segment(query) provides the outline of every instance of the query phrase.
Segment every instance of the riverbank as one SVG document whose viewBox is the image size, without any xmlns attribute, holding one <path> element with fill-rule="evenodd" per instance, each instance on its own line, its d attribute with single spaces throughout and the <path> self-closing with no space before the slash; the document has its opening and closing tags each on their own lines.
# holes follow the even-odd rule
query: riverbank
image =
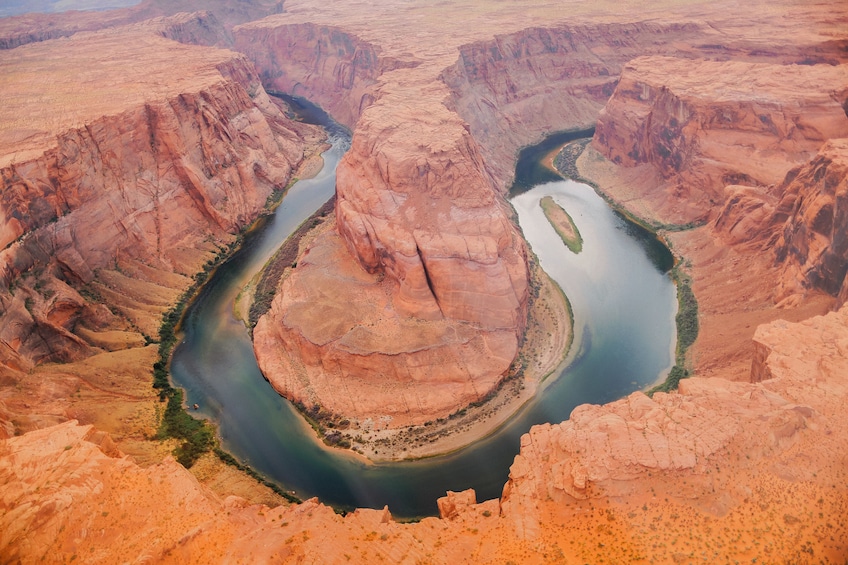
<svg viewBox="0 0 848 565">
<path fill-rule="evenodd" d="M 574 337 L 572 312 L 567 298 L 557 284 L 542 269 L 534 258 L 531 265 L 532 302 L 524 342 L 514 363 L 501 385 L 491 397 L 462 409 L 446 418 L 407 428 L 387 430 L 356 430 L 353 436 L 361 435 L 361 442 L 354 442 L 354 449 L 374 462 L 425 458 L 447 454 L 465 447 L 490 435 L 507 422 L 526 403 L 536 395 L 547 377 L 560 371 L 568 359 Z"/>
<path fill-rule="evenodd" d="M 617 201 L 604 190 L 604 181 L 609 186 L 610 178 L 604 174 L 604 169 L 597 166 L 600 161 L 595 153 L 587 150 L 592 138 L 585 138 L 572 141 L 563 146 L 550 162 L 550 166 L 563 176 L 589 185 L 615 210 L 624 217 L 652 233 L 671 250 L 672 244 L 661 230 L 680 231 L 691 229 L 696 226 L 663 225 L 635 215 L 631 209 Z M 699 332 L 698 313 L 698 303 L 691 287 L 691 277 L 687 271 L 685 258 L 677 252 L 670 274 L 677 290 L 678 309 L 675 316 L 676 338 L 672 351 L 673 363 L 665 377 L 644 389 L 649 396 L 656 392 L 669 392 L 676 389 L 680 380 L 690 376 L 692 369 L 692 362 L 686 354 L 697 338 Z M 563 234 L 545 209 L 546 215 L 557 230 L 564 242 L 571 247 Z"/>
<path fill-rule="evenodd" d="M 258 289 L 263 284 L 263 276 L 266 277 L 266 284 L 273 282 L 267 280 L 267 272 L 270 266 L 275 263 L 280 264 L 281 249 L 268 262 L 265 267 L 254 276 L 236 297 L 233 307 L 234 316 L 242 321 L 251 331 L 255 321 L 251 324 L 251 311 L 254 307 L 257 294 L 262 292 Z M 324 143 L 319 146 L 308 156 L 304 158 L 297 170 L 293 175 L 289 186 L 279 197 L 275 204 L 269 207 L 269 212 L 274 210 L 282 201 L 289 187 L 301 179 L 312 179 L 324 168 L 324 160 L 321 154 L 329 148 L 328 144 Z M 297 237 L 297 233 L 305 231 L 302 226 L 287 242 Z M 295 242 L 295 251 L 299 254 L 297 247 L 297 242 Z M 304 224 L 308 224 L 308 219 Z M 273 293 L 269 299 L 273 297 Z"/>
<path fill-rule="evenodd" d="M 499 387 L 487 398 L 466 407 L 447 417 L 416 426 L 381 430 L 378 422 L 347 419 L 299 408 L 301 415 L 315 431 L 316 442 L 324 444 L 326 449 L 350 448 L 355 456 L 362 457 L 363 461 L 380 462 L 425 458 L 446 454 L 462 448 L 491 434 L 505 423 L 536 394 L 545 379 L 561 369 L 566 360 L 573 341 L 572 315 L 569 302 L 560 288 L 541 268 L 536 260 L 531 258 L 531 280 L 532 296 L 524 342 L 515 361 Z M 292 259 L 277 253 L 254 279 L 259 284 L 251 284 L 241 292 L 239 312 L 245 312 L 244 304 L 257 304 L 257 299 L 253 295 L 265 279 L 275 278 L 277 288 L 291 269 Z M 334 215 L 330 214 L 320 222 L 306 221 L 289 240 L 295 239 L 299 257 L 315 237 L 334 226 Z"/>
</svg>

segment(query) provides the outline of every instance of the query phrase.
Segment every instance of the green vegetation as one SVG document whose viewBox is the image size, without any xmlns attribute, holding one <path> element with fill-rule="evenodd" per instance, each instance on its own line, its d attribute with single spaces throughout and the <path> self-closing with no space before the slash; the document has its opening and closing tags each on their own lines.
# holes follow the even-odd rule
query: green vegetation
<svg viewBox="0 0 848 565">
<path fill-rule="evenodd" d="M 198 458 L 215 444 L 215 437 L 213 429 L 205 421 L 192 418 L 183 408 L 183 391 L 179 389 L 172 389 L 157 436 L 158 440 L 172 437 L 180 439 L 184 441 L 175 449 L 174 454 L 178 462 L 187 468 L 191 467 Z"/>
<path fill-rule="evenodd" d="M 301 224 L 298 228 L 283 244 L 263 268 L 262 273 L 257 283 L 248 317 L 248 325 L 251 332 L 261 316 L 268 312 L 286 268 L 295 267 L 301 239 L 307 233 L 323 222 L 325 217 L 333 211 L 335 203 L 335 197 L 333 197 L 311 216 Z"/>
<path fill-rule="evenodd" d="M 696 340 L 699 330 L 697 301 L 691 288 L 691 279 L 683 273 L 679 264 L 670 272 L 677 286 L 678 312 L 676 316 L 677 334 L 677 342 L 675 363 L 665 381 L 649 390 L 647 394 L 651 396 L 656 392 L 669 392 L 677 389 L 680 380 L 691 375 L 685 367 L 685 358 L 687 350 Z"/>
<path fill-rule="evenodd" d="M 153 387 L 159 390 L 160 401 L 168 401 L 156 438 L 161 439 L 173 438 L 183 441 L 174 451 L 174 455 L 178 462 L 187 468 L 191 467 L 197 459 L 216 444 L 214 430 L 206 421 L 195 419 L 186 412 L 183 406 L 183 391 L 170 386 L 168 364 L 173 348 L 177 342 L 177 332 L 185 309 L 199 288 L 205 283 L 209 276 L 236 248 L 243 241 L 240 235 L 229 246 L 220 248 L 215 256 L 204 264 L 203 270 L 195 274 L 193 283 L 181 296 L 173 308 L 163 314 L 159 332 L 158 360 L 153 364 Z"/>
<path fill-rule="evenodd" d="M 578 229 L 571 216 L 548 195 L 541 199 L 540 204 L 544 214 L 563 242 L 573 253 L 577 254 L 582 251 L 583 243 L 583 239 Z"/>
<path fill-rule="evenodd" d="M 202 270 L 194 275 L 194 282 L 181 296 L 173 308 L 163 314 L 159 332 L 159 357 L 153 366 L 153 387 L 159 390 L 160 400 L 167 403 L 157 434 L 156 439 L 174 438 L 182 441 L 173 452 L 177 461 L 188 469 L 205 453 L 211 450 L 223 462 L 244 472 L 279 495 L 292 502 L 299 503 L 300 499 L 284 490 L 278 485 L 270 481 L 251 468 L 238 462 L 235 458 L 220 447 L 213 426 L 206 421 L 195 419 L 183 407 L 184 394 L 182 390 L 173 387 L 170 382 L 168 366 L 172 351 L 178 340 L 179 326 L 186 308 L 202 285 L 206 282 L 215 269 L 225 261 L 243 241 L 244 230 L 230 245 L 220 248 L 214 257 L 205 263 Z"/>
<path fill-rule="evenodd" d="M 351 449 L 352 445 L 349 435 L 343 433 L 339 430 L 347 430 L 350 426 L 350 421 L 338 415 L 326 410 L 317 403 L 310 407 L 305 406 L 302 402 L 292 400 L 291 402 L 326 445 L 347 449 Z"/>
<path fill-rule="evenodd" d="M 229 453 L 217 446 L 214 446 L 213 451 L 218 458 L 223 462 L 245 473 L 272 490 L 276 493 L 290 502 L 297 503 L 303 502 L 300 498 L 284 490 L 278 485 L 268 480 L 249 466 L 242 464 L 238 461 Z"/>
<path fill-rule="evenodd" d="M 677 340 L 675 363 L 664 382 L 654 387 L 647 392 L 649 396 L 656 392 L 668 392 L 676 389 L 680 380 L 689 376 L 689 372 L 685 367 L 686 351 L 695 342 L 699 330 L 697 301 L 691 287 L 691 280 L 682 270 L 680 262 L 670 271 L 677 288 L 678 312 L 676 316 Z M 598 194 L 607 201 L 609 205 L 627 219 L 655 233 L 661 230 L 670 232 L 691 230 L 701 226 L 706 222 L 691 222 L 684 224 L 667 224 L 645 220 L 635 216 L 624 207 L 600 190 L 597 184 L 582 176 L 577 169 L 576 162 L 592 139 L 579 139 L 565 145 L 554 160 L 554 167 L 564 176 L 593 187 Z"/>
</svg>

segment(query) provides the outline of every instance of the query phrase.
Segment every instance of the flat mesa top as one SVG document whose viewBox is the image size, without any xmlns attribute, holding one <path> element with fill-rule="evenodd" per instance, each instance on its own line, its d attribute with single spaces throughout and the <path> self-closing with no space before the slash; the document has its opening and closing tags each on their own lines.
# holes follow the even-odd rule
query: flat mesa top
<svg viewBox="0 0 848 565">
<path fill-rule="evenodd" d="M 116 30 L 81 34 L 68 38 L 36 43 L 10 50 L 0 51 L 0 74 L 3 102 L 0 106 L 0 167 L 31 158 L 46 149 L 57 134 L 82 126 L 103 116 L 114 115 L 154 100 L 161 100 L 185 92 L 197 91 L 222 80 L 218 65 L 239 56 L 231 51 L 182 44 L 148 33 Z"/>
<path fill-rule="evenodd" d="M 786 65 L 725 61 L 693 60 L 659 56 L 638 57 L 628 63 L 625 72 L 635 71 L 639 80 L 664 86 L 680 95 L 693 96 L 704 96 L 714 101 L 738 101 L 742 100 L 763 101 L 773 100 L 785 105 L 790 102 L 818 100 L 836 102 L 833 93 L 843 93 L 848 91 L 848 67 L 844 65 Z M 805 88 L 797 88 L 800 83 Z"/>
</svg>

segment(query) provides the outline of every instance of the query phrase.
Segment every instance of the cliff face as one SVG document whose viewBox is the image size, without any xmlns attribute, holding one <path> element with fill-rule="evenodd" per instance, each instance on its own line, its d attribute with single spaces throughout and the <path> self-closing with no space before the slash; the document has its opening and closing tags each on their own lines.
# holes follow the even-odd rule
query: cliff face
<svg viewBox="0 0 848 565">
<path fill-rule="evenodd" d="M 65 85 L 47 95 L 55 105 L 31 109 L 26 125 L 10 116 L 7 122 L 31 129 L 13 130 L 7 141 L 18 134 L 28 140 L 27 151 L 18 152 L 13 144 L 0 158 L 2 185 L 0 200 L 0 277 L 5 320 L 2 333 L 6 361 L 19 366 L 51 360 L 69 360 L 90 353 L 92 344 L 74 333 L 78 322 L 85 320 L 91 330 L 117 329 L 110 313 L 97 315 L 75 289 L 103 282 L 99 270 L 119 271 L 132 265 L 144 265 L 157 270 L 188 275 L 197 270 L 204 254 L 216 247 L 209 242 L 225 240 L 257 216 L 271 191 L 286 184 L 294 165 L 302 158 L 302 146 L 295 127 L 267 97 L 247 60 L 224 51 L 205 53 L 145 35 L 143 41 L 150 44 L 151 65 L 146 68 L 155 81 L 166 79 L 168 59 L 178 49 L 187 57 L 193 56 L 197 74 L 185 79 L 183 91 L 151 96 L 151 92 L 133 92 L 133 72 L 122 66 L 121 55 L 133 49 L 107 51 L 117 42 L 133 42 L 126 35 L 119 39 L 106 35 L 69 41 L 61 60 L 52 60 L 48 46 L 23 47 L 5 59 L 4 66 L 42 64 L 42 80 L 61 75 L 84 59 L 98 60 L 94 73 L 127 73 L 126 97 L 108 102 L 109 108 L 77 106 L 68 125 L 51 121 L 50 110 L 61 112 L 69 91 L 83 87 L 64 75 Z M 29 112 L 26 92 L 15 91 L 6 113 Z M 155 318 L 136 325 L 148 336 L 156 336 Z M 167 305 L 169 292 L 152 299 L 160 307 Z M 119 287 L 129 273 L 117 274 Z M 21 82 L 9 87 L 31 88 Z M 109 298 L 108 289 L 95 290 Z M 158 54 L 163 67 L 154 67 Z"/>
<path fill-rule="evenodd" d="M 251 58 L 259 71 L 265 88 L 304 97 L 320 105 L 339 122 L 352 128 L 364 109 L 374 102 L 377 79 L 382 73 L 414 64 L 383 56 L 380 47 L 338 27 L 306 23 L 286 24 L 283 18 L 269 18 L 261 25 L 240 27 L 234 30 L 235 48 Z"/>
<path fill-rule="evenodd" d="M 308 405 L 318 403 L 330 411 L 363 421 L 380 416 L 393 427 L 420 423 L 446 415 L 485 396 L 500 382 L 516 354 L 526 320 L 528 284 L 525 247 L 508 217 L 503 201 L 493 192 L 477 145 L 460 118 L 439 103 L 437 93 L 445 92 L 409 58 L 384 57 L 379 47 L 332 27 L 309 24 L 282 24 L 285 18 L 270 19 L 235 29 L 236 45 L 253 57 L 267 86 L 305 95 L 325 105 L 341 122 L 357 125 L 350 150 L 337 168 L 336 234 L 326 234 L 308 250 L 276 298 L 271 311 L 254 330 L 255 351 L 263 372 L 281 393 Z M 385 74 L 407 75 L 402 87 L 381 84 Z"/>
<path fill-rule="evenodd" d="M 848 266 L 848 252 L 844 235 L 848 229 L 846 194 L 848 143 L 845 139 L 833 139 L 827 141 L 810 161 L 791 170 L 781 183 L 770 188 L 768 192 L 750 187 L 740 186 L 727 187 L 728 199 L 714 224 L 719 237 L 728 242 L 770 256 L 778 270 L 773 296 L 776 302 L 796 303 L 811 289 L 817 289 L 838 297 L 844 296 Z M 845 301 L 840 298 L 838 305 Z"/>
<path fill-rule="evenodd" d="M 461 125 L 447 113 L 428 116 L 401 132 L 384 121 L 388 112 L 377 103 L 362 116 L 350 150 L 337 170 L 336 233 L 326 233 L 311 246 L 276 296 L 271 312 L 255 327 L 254 344 L 261 369 L 278 391 L 307 405 L 318 403 L 333 412 L 362 420 L 380 417 L 393 427 L 419 423 L 445 416 L 493 391 L 514 359 L 526 320 L 528 290 L 525 249 L 501 202 L 485 181 L 476 146 Z M 421 147 L 418 142 L 426 132 L 439 132 L 438 141 Z"/>
<path fill-rule="evenodd" d="M 709 35 L 699 23 L 637 23 L 576 25 L 547 28 L 529 28 L 516 33 L 462 46 L 456 63 L 444 71 L 442 78 L 451 90 L 450 106 L 469 123 L 471 131 L 482 147 L 487 166 L 499 187 L 507 187 L 513 176 L 515 154 L 520 147 L 539 140 L 549 132 L 590 127 L 617 85 L 624 64 L 632 58 L 649 53 L 662 53 L 674 50 L 682 56 L 698 51 L 691 44 Z"/>
<path fill-rule="evenodd" d="M 848 74 L 843 66 L 817 65 L 774 65 L 757 63 L 696 61 L 658 57 L 637 58 L 626 65 L 615 93 L 599 116 L 593 146 L 610 160 L 625 167 L 648 164 L 658 172 L 664 185 L 653 198 L 658 201 L 673 201 L 675 220 L 683 222 L 712 215 L 714 206 L 724 201 L 724 186 L 732 184 L 763 186 L 779 182 L 791 167 L 809 159 L 827 139 L 848 135 L 848 122 L 842 104 L 848 96 Z"/>
<path fill-rule="evenodd" d="M 771 219 L 772 225 L 780 227 L 780 234 L 776 243 L 776 260 L 784 266 L 782 295 L 798 290 L 798 286 L 819 288 L 832 295 L 843 295 L 848 287 L 846 276 L 848 272 L 848 157 L 848 139 L 829 140 L 810 162 L 790 172 L 777 192 L 782 196 Z"/>
</svg>

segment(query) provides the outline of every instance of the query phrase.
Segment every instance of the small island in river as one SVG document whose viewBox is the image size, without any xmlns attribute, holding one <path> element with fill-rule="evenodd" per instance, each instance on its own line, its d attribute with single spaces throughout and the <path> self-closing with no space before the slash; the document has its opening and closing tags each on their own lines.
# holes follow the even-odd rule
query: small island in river
<svg viewBox="0 0 848 565">
<path fill-rule="evenodd" d="M 564 243 L 575 254 L 582 252 L 583 242 L 582 237 L 572 218 L 560 205 L 555 202 L 551 196 L 546 196 L 540 200 L 540 205 L 546 217 Z"/>
</svg>

